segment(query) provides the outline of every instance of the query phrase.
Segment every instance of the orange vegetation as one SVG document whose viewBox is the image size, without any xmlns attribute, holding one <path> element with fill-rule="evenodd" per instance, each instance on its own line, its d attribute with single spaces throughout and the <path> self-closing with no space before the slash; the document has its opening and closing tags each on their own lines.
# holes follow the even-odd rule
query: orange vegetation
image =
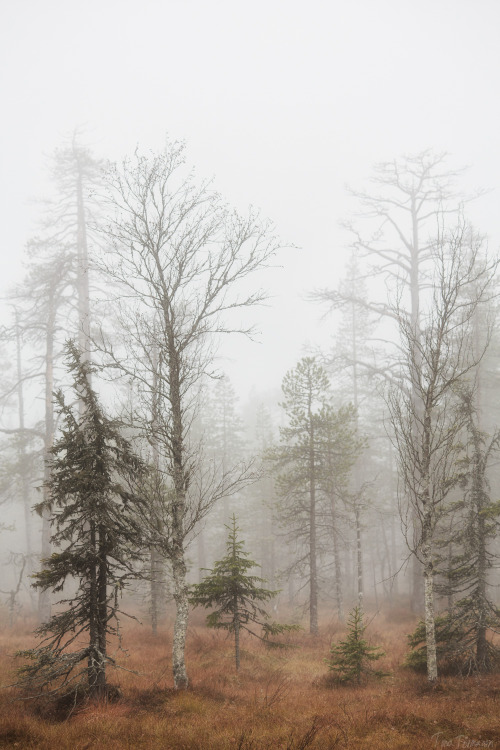
<svg viewBox="0 0 500 750">
<path fill-rule="evenodd" d="M 123 644 L 131 655 L 117 654 L 118 661 L 129 671 L 110 672 L 110 680 L 120 685 L 121 698 L 106 705 L 80 704 L 69 716 L 33 704 L 11 700 L 17 693 L 12 688 L 0 691 L 0 747 L 35 748 L 42 750 L 138 749 L 159 750 L 224 750 L 366 748 L 373 750 L 483 747 L 500 748 L 500 675 L 477 678 L 443 678 L 435 688 L 428 687 L 425 677 L 413 674 L 401 667 L 406 647 L 406 634 L 414 628 L 414 620 L 378 615 L 367 630 L 367 637 L 387 652 L 379 666 L 393 676 L 360 688 L 329 688 L 325 663 L 331 640 L 343 634 L 337 623 L 323 621 L 320 637 L 313 638 L 305 632 L 293 635 L 294 647 L 284 651 L 269 650 L 253 640 L 243 640 L 241 672 L 235 673 L 231 641 L 223 634 L 206 630 L 199 618 L 188 633 L 187 664 L 192 686 L 184 693 L 172 690 L 170 649 L 171 645 L 170 627 L 154 639 L 146 626 L 131 625 L 126 629 Z M 3 685 L 12 680 L 14 650 L 28 647 L 34 642 L 30 632 L 17 629 L 0 633 L 0 679 Z"/>
</svg>

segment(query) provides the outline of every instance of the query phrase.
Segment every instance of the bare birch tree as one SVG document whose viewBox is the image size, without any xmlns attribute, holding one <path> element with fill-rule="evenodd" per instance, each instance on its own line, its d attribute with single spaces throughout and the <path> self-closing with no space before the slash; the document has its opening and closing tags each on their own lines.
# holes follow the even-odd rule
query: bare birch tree
<svg viewBox="0 0 500 750">
<path fill-rule="evenodd" d="M 428 680 L 436 681 L 437 673 L 434 605 L 434 565 L 433 538 L 437 520 L 446 498 L 461 476 L 457 466 L 461 448 L 460 433 L 464 426 L 465 415 L 459 406 L 457 389 L 469 376 L 473 381 L 473 371 L 483 354 L 474 350 L 474 316 L 478 305 L 486 296 L 497 265 L 481 259 L 481 243 L 468 227 L 463 225 L 439 241 L 434 252 L 434 268 L 433 289 L 427 311 L 422 306 L 419 313 L 420 322 L 397 305 L 395 311 L 399 324 L 402 350 L 404 354 L 402 376 L 407 388 L 394 387 L 389 391 L 388 404 L 393 429 L 403 497 L 409 500 L 409 509 L 403 502 L 400 509 L 407 520 L 407 540 L 412 551 L 423 564 L 425 607 L 425 618 Z"/>
<path fill-rule="evenodd" d="M 344 223 L 352 239 L 352 247 L 360 261 L 365 263 L 365 278 L 381 278 L 384 282 L 383 297 L 374 297 L 363 291 L 361 265 L 357 270 L 357 282 L 350 287 L 345 285 L 337 290 L 329 289 L 317 290 L 312 298 L 333 308 L 349 309 L 354 320 L 368 314 L 375 321 L 383 322 L 385 327 L 365 332 L 365 341 L 353 341 L 351 349 L 345 359 L 352 371 L 355 382 L 364 375 L 369 377 L 369 390 L 371 395 L 373 379 L 388 384 L 396 382 L 401 352 L 393 347 L 390 331 L 397 322 L 395 312 L 385 294 L 385 288 L 392 289 L 396 286 L 405 291 L 401 298 L 400 307 L 411 321 L 415 336 L 415 352 L 418 356 L 419 322 L 423 296 L 433 274 L 434 250 L 439 223 L 452 219 L 453 224 L 464 200 L 455 187 L 461 171 L 451 170 L 447 163 L 447 154 L 425 150 L 413 155 L 408 155 L 374 165 L 370 189 L 349 191 L 357 202 L 358 208 L 354 218 Z M 421 570 L 415 557 L 412 573 L 411 607 L 413 611 L 420 611 L 422 606 Z"/>
<path fill-rule="evenodd" d="M 122 289 L 116 304 L 123 334 L 122 347 L 105 345 L 109 363 L 134 380 L 149 414 L 152 400 L 158 399 L 155 440 L 163 459 L 171 490 L 164 492 L 163 549 L 171 563 L 176 614 L 173 644 L 173 673 L 175 688 L 186 688 L 188 684 L 184 653 L 188 616 L 188 589 L 186 581 L 186 545 L 195 525 L 217 499 L 249 477 L 248 471 L 230 472 L 219 481 L 215 476 L 200 478 L 200 446 L 191 444 L 190 434 L 200 380 L 213 366 L 215 338 L 218 334 L 236 332 L 250 335 L 253 328 L 237 320 L 238 312 L 262 302 L 265 294 L 242 283 L 268 261 L 277 249 L 276 239 L 253 211 L 245 218 L 230 210 L 208 183 L 196 184 L 192 174 L 185 171 L 183 145 L 171 142 L 161 154 L 146 156 L 136 152 L 133 158 L 111 168 L 107 176 L 107 195 L 111 216 L 106 232 L 113 248 L 104 263 L 108 273 Z"/>
</svg>

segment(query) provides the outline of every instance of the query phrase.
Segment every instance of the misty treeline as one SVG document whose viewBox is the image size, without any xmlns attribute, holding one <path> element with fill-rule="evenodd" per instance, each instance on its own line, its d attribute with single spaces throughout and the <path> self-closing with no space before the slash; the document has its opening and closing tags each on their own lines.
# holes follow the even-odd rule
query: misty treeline
<svg viewBox="0 0 500 750">
<path fill-rule="evenodd" d="M 38 231 L 27 244 L 25 277 L 4 296 L 11 320 L 2 329 L 2 458 L 1 473 L 4 623 L 35 612 L 43 645 L 29 653 L 25 674 L 40 685 L 55 678 L 68 679 L 75 664 L 97 692 L 105 690 L 108 636 L 119 632 L 118 615 L 127 610 L 158 634 L 161 621 L 173 619 L 172 669 L 175 688 L 186 688 L 189 682 L 185 656 L 191 585 L 200 584 L 225 554 L 228 523 L 234 514 L 245 546 L 275 596 L 270 606 L 318 634 L 320 614 L 343 621 L 348 610 L 408 609 L 423 618 L 413 636 L 414 658 L 434 681 L 441 666 L 471 672 L 493 669 L 498 655 L 488 634 L 497 627 L 499 477 L 498 469 L 497 256 L 466 218 L 467 201 L 481 198 L 460 193 L 461 173 L 450 169 L 445 155 L 426 152 L 375 166 L 367 192 L 352 192 L 353 214 L 345 225 L 351 251 L 344 278 L 327 280 L 327 287 L 309 291 L 310 301 L 331 324 L 331 348 L 305 352 L 279 383 L 241 403 L 228 377 L 217 366 L 217 347 L 222 337 L 253 334 L 252 308 L 266 300 L 265 270 L 281 250 L 272 226 L 251 209 L 245 216 L 231 209 L 209 183 L 198 180 L 186 164 L 184 146 L 170 141 L 160 154 L 137 152 L 114 165 L 100 160 L 76 137 L 55 152 L 51 164 L 52 192 L 41 205 Z M 76 649 L 65 652 L 69 632 Z"/>
</svg>

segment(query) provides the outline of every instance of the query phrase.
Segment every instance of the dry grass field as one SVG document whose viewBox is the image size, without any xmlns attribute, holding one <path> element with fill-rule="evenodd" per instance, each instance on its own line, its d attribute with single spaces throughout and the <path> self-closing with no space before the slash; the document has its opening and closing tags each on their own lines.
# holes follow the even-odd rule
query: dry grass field
<svg viewBox="0 0 500 750">
<path fill-rule="evenodd" d="M 124 643 L 131 655 L 118 655 L 119 662 L 129 671 L 109 672 L 110 681 L 120 686 L 121 697 L 105 706 L 85 702 L 70 713 L 27 702 L 13 701 L 17 691 L 5 688 L 0 695 L 0 747 L 35 748 L 42 750 L 138 749 L 165 750 L 257 750 L 264 749 L 289 750 L 343 748 L 369 748 L 373 750 L 449 748 L 500 748 L 500 674 L 479 678 L 443 678 L 435 688 L 429 687 L 424 676 L 416 675 L 401 667 L 406 647 L 406 636 L 415 622 L 395 613 L 376 617 L 366 632 L 368 639 L 384 648 L 386 655 L 378 664 L 392 676 L 359 688 L 330 688 L 326 679 L 328 669 L 322 660 L 328 656 L 330 640 L 343 634 L 341 627 L 324 619 L 319 637 L 313 639 L 305 632 L 293 635 L 294 648 L 284 651 L 268 650 L 254 641 L 244 640 L 240 674 L 235 673 L 231 641 L 222 634 L 204 629 L 202 617 L 193 620 L 188 636 L 187 663 L 192 686 L 185 693 L 172 690 L 169 627 L 154 639 L 146 626 L 131 625 L 125 630 Z M 29 629 L 15 628 L 0 633 L 0 681 L 4 685 L 12 681 L 13 653 L 34 643 Z"/>
</svg>

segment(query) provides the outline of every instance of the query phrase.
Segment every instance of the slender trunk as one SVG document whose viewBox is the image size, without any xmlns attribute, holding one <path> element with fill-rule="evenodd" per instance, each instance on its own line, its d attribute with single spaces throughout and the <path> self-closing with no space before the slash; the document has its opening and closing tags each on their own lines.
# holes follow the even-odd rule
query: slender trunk
<svg viewBox="0 0 500 750">
<path fill-rule="evenodd" d="M 393 457 L 393 449 L 392 442 L 389 440 L 390 479 L 391 514 L 391 555 L 390 559 L 391 569 L 390 573 L 391 577 L 391 596 L 397 597 L 399 588 L 398 583 L 397 556 L 396 541 L 396 517 L 398 509 L 397 504 L 397 494 L 394 482 Z"/>
<path fill-rule="evenodd" d="M 375 561 L 372 557 L 372 563 L 373 585 L 374 591 L 375 605 L 375 609 L 378 611 L 379 604 L 378 599 L 377 583 L 376 568 Z"/>
<path fill-rule="evenodd" d="M 49 483 L 51 474 L 50 463 L 50 452 L 53 446 L 54 438 L 54 413 L 53 402 L 54 380 L 54 369 L 53 365 L 54 349 L 55 308 L 51 299 L 49 311 L 49 319 L 47 323 L 46 338 L 45 383 L 45 424 L 44 447 L 44 474 L 43 497 L 44 505 L 42 518 L 41 561 L 49 558 L 51 554 L 51 526 L 50 522 L 51 512 L 49 505 L 50 497 Z M 38 602 L 38 617 L 40 623 L 46 623 L 51 617 L 51 600 L 50 593 L 47 589 L 40 591 Z"/>
<path fill-rule="evenodd" d="M 344 621 L 342 586 L 342 572 L 340 555 L 339 550 L 338 540 L 335 528 L 333 528 L 332 543 L 334 560 L 335 576 L 335 592 L 338 618 L 340 622 Z M 335 525 L 336 516 L 335 511 L 335 501 L 332 496 L 331 507 L 333 523 Z"/>
<path fill-rule="evenodd" d="M 78 307 L 79 326 L 78 335 L 78 343 L 82 361 L 89 361 L 90 355 L 90 334 L 89 269 L 87 237 L 83 183 L 82 166 L 77 162 L 76 190 L 77 204 L 77 273 Z"/>
<path fill-rule="evenodd" d="M 363 612 L 364 591 L 363 586 L 363 566 L 362 543 L 360 508 L 358 503 L 356 503 L 355 508 L 356 541 L 357 585 L 357 592 L 358 606 L 361 613 Z"/>
<path fill-rule="evenodd" d="M 89 535 L 91 555 L 93 556 L 95 561 L 91 564 L 89 574 L 89 646 L 88 669 L 88 684 L 91 692 L 94 692 L 97 681 L 98 669 L 99 637 L 98 621 L 99 615 L 98 569 L 97 560 L 97 536 L 95 522 L 89 521 Z"/>
<path fill-rule="evenodd" d="M 204 576 L 203 571 L 207 566 L 206 557 L 205 534 L 203 529 L 201 529 L 197 535 L 197 546 L 198 568 L 198 582 L 201 582 Z"/>
<path fill-rule="evenodd" d="M 174 626 L 173 647 L 173 669 L 174 687 L 177 689 L 186 689 L 188 686 L 188 679 L 185 664 L 185 646 L 188 621 L 188 587 L 186 583 L 186 566 L 184 558 L 184 551 L 182 546 L 175 545 L 175 550 L 172 556 L 172 572 L 174 588 L 174 598 L 176 606 L 176 614 Z"/>
<path fill-rule="evenodd" d="M 392 600 L 391 588 L 388 584 L 388 579 L 390 576 L 390 552 L 384 522 L 380 523 L 380 535 L 383 545 L 377 544 L 377 553 L 378 563 L 380 567 L 380 580 L 382 584 L 384 600 L 391 604 Z"/>
<path fill-rule="evenodd" d="M 413 372 L 410 373 L 412 386 L 412 397 L 415 413 L 422 415 L 423 407 L 417 386 L 419 374 L 422 370 L 420 318 L 420 263 L 419 226 L 417 204 L 417 196 L 412 193 L 411 200 L 412 240 L 410 252 L 410 287 L 411 307 L 410 316 L 413 340 L 412 344 L 411 361 L 413 365 Z M 424 604 L 424 593 L 422 585 L 423 575 L 422 565 L 417 557 L 413 555 L 411 569 L 412 579 L 410 608 L 413 613 L 421 614 Z M 412 518 L 413 525 L 418 528 L 418 520 L 417 515 L 413 513 Z"/>
<path fill-rule="evenodd" d="M 107 689 L 106 678 L 107 636 L 107 623 L 108 615 L 107 592 L 107 558 L 108 544 L 106 528 L 103 526 L 99 526 L 98 534 L 99 536 L 99 558 L 97 575 L 98 611 L 97 634 L 98 649 L 95 691 L 95 695 L 100 698 L 105 698 Z"/>
<path fill-rule="evenodd" d="M 274 534 L 275 533 L 271 532 L 270 547 L 270 563 L 269 580 L 273 589 L 275 588 L 276 584 L 276 560 L 275 539 Z M 270 518 L 270 527 L 272 527 L 272 521 Z"/>
<path fill-rule="evenodd" d="M 477 585 L 476 598 L 477 606 L 476 643 L 476 658 L 479 671 L 487 671 L 489 667 L 487 636 L 488 618 L 489 607 L 487 597 L 487 571 L 488 567 L 487 552 L 487 525 L 484 512 L 485 506 L 486 494 L 484 485 L 486 466 L 482 457 L 480 431 L 471 418 L 470 427 L 474 442 L 474 461 L 472 494 L 473 506 L 473 516 L 472 523 L 475 530 L 473 545 L 477 548 L 473 551 L 477 559 Z"/>
<path fill-rule="evenodd" d="M 452 522 L 450 522 L 449 535 L 448 537 L 450 540 L 448 547 L 448 559 L 447 563 L 448 567 L 448 582 L 447 586 L 448 590 L 447 595 L 447 610 L 451 613 L 454 603 L 454 595 L 453 586 L 451 582 L 452 580 L 450 576 L 453 566 L 453 553 L 454 549 L 452 539 Z"/>
<path fill-rule="evenodd" d="M 293 574 L 291 572 L 288 578 L 288 584 L 287 588 L 288 598 L 288 606 L 290 607 L 294 604 L 295 591 Z"/>
<path fill-rule="evenodd" d="M 31 513 L 29 493 L 29 484 L 27 474 L 27 457 L 24 406 L 23 372 L 22 367 L 21 342 L 21 335 L 18 317 L 16 312 L 16 345 L 17 349 L 18 409 L 18 420 L 19 430 L 18 453 L 19 470 L 21 489 L 21 495 L 24 513 L 26 550 L 29 558 L 32 554 L 31 535 Z"/>
<path fill-rule="evenodd" d="M 345 621 L 344 611 L 342 585 L 342 570 L 337 538 L 334 535 L 333 542 L 334 563 L 335 569 L 335 589 L 337 608 L 337 613 L 340 623 Z"/>
<path fill-rule="evenodd" d="M 362 616 L 363 611 L 363 573 L 362 542 L 360 512 L 360 501 L 363 483 L 363 468 L 358 459 L 355 477 L 356 487 L 355 486 L 356 498 L 354 506 L 356 535 L 356 557 L 357 579 L 357 592 L 358 606 Z M 352 338 L 354 359 L 355 363 L 353 367 L 353 402 L 355 409 L 355 417 L 356 433 L 358 436 L 359 430 L 359 405 L 358 384 L 356 359 L 355 310 L 354 303 L 352 309 L 353 319 Z"/>
<path fill-rule="evenodd" d="M 488 659 L 487 632 L 488 606 L 486 592 L 486 572 L 487 568 L 486 549 L 486 535 L 484 514 L 479 513 L 477 522 L 478 526 L 478 583 L 477 592 L 478 612 L 476 636 L 476 658 L 480 670 L 488 670 L 489 666 Z"/>
<path fill-rule="evenodd" d="M 309 549 L 310 595 L 309 610 L 310 608 L 310 633 L 314 635 L 318 635 L 318 593 L 317 570 L 316 531 L 316 487 L 315 464 L 315 437 L 313 420 L 311 406 L 309 406 L 309 421 L 310 435 L 309 458 Z"/>
<path fill-rule="evenodd" d="M 477 558 L 477 614 L 476 637 L 476 658 L 479 670 L 486 671 L 490 668 L 488 653 L 487 634 L 489 607 L 487 597 L 487 576 L 488 564 L 487 541 L 488 532 L 484 511 L 487 500 L 486 480 L 485 476 L 487 467 L 486 462 L 482 455 L 481 444 L 482 406 L 483 364 L 480 360 L 477 368 L 476 377 L 475 402 L 477 415 L 475 421 L 471 413 L 469 419 L 469 428 L 473 437 L 474 449 L 473 498 L 473 508 L 476 529 L 475 542 Z M 479 309 L 474 316 L 474 336 L 475 356 L 480 359 L 481 345 L 481 331 Z"/>
<path fill-rule="evenodd" d="M 186 581 L 187 568 L 185 559 L 184 540 L 184 521 L 186 510 L 186 494 L 188 483 L 184 463 L 184 436 L 181 402 L 180 374 L 178 356 L 172 336 L 169 341 L 169 376 L 170 402 L 172 413 L 172 462 L 174 489 L 175 495 L 172 510 L 172 570 L 174 589 L 174 599 L 176 606 L 176 614 L 174 626 L 173 649 L 173 669 L 174 685 L 176 689 L 188 689 L 188 678 L 185 665 L 185 646 L 188 622 L 189 605 L 188 600 L 188 587 Z"/>
<path fill-rule="evenodd" d="M 152 546 L 150 550 L 150 611 L 152 632 L 153 636 L 157 636 L 158 632 L 158 625 L 160 604 L 162 573 L 162 562 L 161 557 L 155 546 Z"/>
<path fill-rule="evenodd" d="M 21 333 L 18 315 L 16 311 L 16 337 L 17 359 L 18 397 L 18 423 L 19 427 L 18 456 L 20 487 L 24 516 L 26 550 L 27 568 L 27 575 L 31 576 L 33 572 L 33 564 L 31 534 L 31 525 L 32 521 L 31 514 L 30 492 L 28 476 L 28 458 L 26 446 L 26 435 L 24 405 L 23 372 L 22 366 L 21 343 Z M 35 602 L 32 588 L 30 586 L 29 593 L 32 608 L 35 608 Z"/>
<path fill-rule="evenodd" d="M 162 573 L 163 573 L 162 557 L 156 545 L 153 544 L 150 549 L 150 610 L 152 634 L 157 637 L 160 605 Z M 151 436 L 153 464 L 156 472 L 156 481 L 158 481 L 160 470 L 160 461 L 157 436 L 158 423 L 159 395 L 158 391 L 159 387 L 159 379 L 158 375 L 159 361 L 157 344 L 153 344 L 153 386 L 151 416 Z M 153 522 L 156 526 L 156 532 L 161 536 L 161 530 L 159 516 L 155 518 L 155 511 L 154 504 L 159 501 L 154 492 L 152 501 L 153 509 L 152 507 Z"/>
<path fill-rule="evenodd" d="M 423 569 L 420 560 L 414 555 L 411 562 L 411 595 L 410 608 L 412 613 L 417 614 L 422 614 L 422 583 Z M 414 523 L 416 522 L 414 518 Z"/>
<path fill-rule="evenodd" d="M 345 546 L 344 551 L 344 562 L 345 578 L 346 584 L 343 590 L 347 590 L 349 594 L 349 598 L 351 597 L 354 591 L 353 561 L 352 556 L 352 551 L 353 547 L 350 530 L 349 528 L 349 537 Z"/>
<path fill-rule="evenodd" d="M 233 616 L 235 640 L 235 660 L 236 670 L 239 671 L 240 667 L 240 625 L 238 611 L 238 603 L 236 595 L 233 604 Z"/>
<path fill-rule="evenodd" d="M 222 450 L 222 476 L 226 476 L 227 471 L 228 457 L 227 419 L 227 412 L 226 395 L 223 391 L 223 404 L 222 402 L 223 410 L 223 433 L 222 437 L 223 441 Z M 230 522 L 230 515 L 229 498 L 226 494 L 223 498 L 223 512 L 224 516 L 223 520 L 226 527 Z"/>
<path fill-rule="evenodd" d="M 431 523 L 430 510 L 426 510 L 423 523 L 421 550 L 422 554 L 424 574 L 424 592 L 426 641 L 427 663 L 427 674 L 428 680 L 432 682 L 437 680 L 438 675 L 437 666 L 437 654 L 435 634 L 434 588 L 434 572 L 430 540 L 431 534 Z"/>
</svg>

